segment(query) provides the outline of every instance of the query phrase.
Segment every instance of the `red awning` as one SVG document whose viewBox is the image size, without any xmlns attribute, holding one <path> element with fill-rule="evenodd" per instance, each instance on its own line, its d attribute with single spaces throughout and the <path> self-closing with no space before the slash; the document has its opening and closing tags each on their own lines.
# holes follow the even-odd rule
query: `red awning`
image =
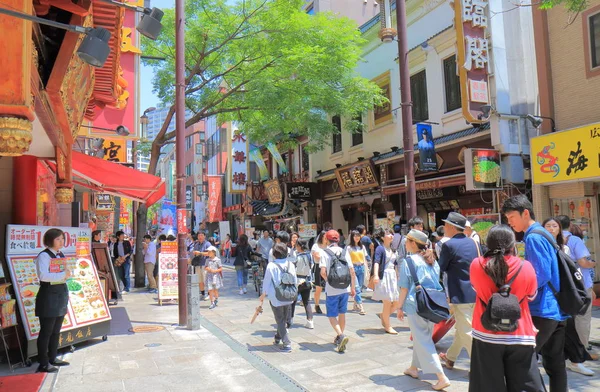
<svg viewBox="0 0 600 392">
<path fill-rule="evenodd" d="M 87 188 L 144 203 L 149 207 L 162 198 L 165 194 L 166 189 L 164 181 L 159 177 L 146 173 L 115 163 L 74 151 L 72 153 L 72 169 L 74 178 L 73 182 Z"/>
</svg>

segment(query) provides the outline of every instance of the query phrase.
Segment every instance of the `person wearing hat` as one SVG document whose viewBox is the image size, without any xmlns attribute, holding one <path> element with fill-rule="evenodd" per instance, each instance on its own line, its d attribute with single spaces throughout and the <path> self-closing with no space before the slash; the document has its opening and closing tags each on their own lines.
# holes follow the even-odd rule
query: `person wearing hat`
<svg viewBox="0 0 600 392">
<path fill-rule="evenodd" d="M 447 291 L 456 322 L 455 326 L 456 330 L 453 343 L 446 353 L 441 353 L 440 358 L 448 369 L 452 369 L 461 351 L 465 348 L 470 358 L 472 343 L 472 317 L 476 296 L 470 281 L 470 266 L 472 261 L 481 255 L 480 244 L 464 234 L 467 221 L 466 217 L 456 212 L 450 212 L 445 222 L 444 228 L 445 234 L 450 239 L 442 245 L 438 262 L 441 272 L 446 274 L 447 284 Z"/>
<path fill-rule="evenodd" d="M 479 235 L 472 229 L 471 222 L 467 220 L 466 224 L 465 225 L 465 229 L 464 231 L 465 235 L 473 239 L 479 243 L 481 243 L 481 240 Z"/>
<path fill-rule="evenodd" d="M 432 338 L 434 323 L 423 318 L 417 314 L 416 293 L 416 286 L 411 273 L 411 268 L 413 268 L 422 288 L 441 290 L 443 286 L 439 283 L 440 267 L 433 257 L 428 257 L 428 239 L 426 234 L 419 230 L 412 229 L 406 236 L 406 248 L 409 254 L 399 268 L 400 272 L 399 285 L 400 289 L 398 317 L 402 321 L 406 315 L 413 340 L 412 362 L 410 367 L 405 370 L 404 374 L 416 379 L 419 377 L 419 368 L 425 374 L 435 373 L 439 381 L 431 387 L 435 390 L 441 390 L 450 386 L 450 381 L 445 375 Z"/>
<path fill-rule="evenodd" d="M 218 304 L 219 293 L 218 290 L 223 286 L 222 269 L 221 261 L 218 257 L 218 249 L 213 246 L 209 246 L 206 251 L 208 255 L 205 266 L 205 274 L 206 278 L 205 285 L 208 290 L 211 303 L 208 309 L 214 309 Z"/>
<path fill-rule="evenodd" d="M 355 290 L 356 278 L 354 269 L 352 263 L 347 263 L 345 260 L 343 249 L 339 247 L 339 233 L 335 230 L 331 229 L 325 233 L 325 246 L 320 263 L 320 271 L 322 279 L 327 282 L 325 287 L 326 295 L 326 312 L 329 319 L 330 323 L 337 335 L 334 342 L 340 354 L 345 351 L 349 339 L 344 333 L 346 322 L 345 315 L 347 311 L 347 306 L 349 295 L 355 296 Z M 344 288 L 333 288 L 327 280 L 332 265 L 336 258 L 348 267 L 351 277 L 351 281 L 348 287 Z"/>
</svg>

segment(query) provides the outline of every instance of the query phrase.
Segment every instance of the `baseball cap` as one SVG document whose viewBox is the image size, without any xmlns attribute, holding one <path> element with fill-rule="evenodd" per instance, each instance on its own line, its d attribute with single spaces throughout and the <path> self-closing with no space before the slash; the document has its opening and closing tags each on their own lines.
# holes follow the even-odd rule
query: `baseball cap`
<svg viewBox="0 0 600 392">
<path fill-rule="evenodd" d="M 218 253 L 218 252 L 217 248 L 213 246 L 209 246 L 206 250 L 208 252 L 212 252 L 210 251 L 217 253 Z"/>
<path fill-rule="evenodd" d="M 339 233 L 335 230 L 332 229 L 332 230 L 327 231 L 325 236 L 328 241 L 336 243 L 339 242 Z"/>
</svg>

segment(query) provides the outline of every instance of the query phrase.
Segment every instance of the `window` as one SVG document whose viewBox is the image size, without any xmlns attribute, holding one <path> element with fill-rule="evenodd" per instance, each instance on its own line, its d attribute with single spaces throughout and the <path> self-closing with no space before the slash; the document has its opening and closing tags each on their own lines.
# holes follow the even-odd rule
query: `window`
<svg viewBox="0 0 600 392">
<path fill-rule="evenodd" d="M 428 105 L 427 94 L 426 71 L 424 70 L 410 77 L 411 92 L 413 104 L 412 109 L 413 123 L 425 121 L 428 119 Z"/>
<path fill-rule="evenodd" d="M 332 117 L 332 123 L 337 130 L 335 132 L 332 137 L 332 153 L 336 153 L 341 151 L 342 149 L 342 144 L 341 123 L 341 119 L 339 115 L 337 115 Z"/>
<path fill-rule="evenodd" d="M 363 139 L 364 125 L 362 122 L 362 116 L 359 116 L 354 120 L 360 123 L 357 129 L 354 130 L 352 134 L 352 145 L 353 147 L 359 145 L 363 143 Z"/>
<path fill-rule="evenodd" d="M 193 137 L 191 134 L 190 136 L 186 136 L 185 141 L 185 146 L 186 144 L 185 150 L 187 151 L 192 148 L 193 142 Z"/>
<path fill-rule="evenodd" d="M 309 170 L 309 154 L 307 150 L 306 149 L 306 144 L 301 146 L 301 167 L 303 172 L 308 172 Z"/>
<path fill-rule="evenodd" d="M 590 43 L 591 63 L 591 67 L 594 68 L 600 67 L 600 13 L 596 13 L 596 14 L 589 17 L 589 25 Z"/>
<path fill-rule="evenodd" d="M 445 85 L 446 113 L 457 109 L 461 107 L 460 77 L 457 75 L 456 54 L 443 61 L 444 79 Z"/>
<path fill-rule="evenodd" d="M 185 173 L 186 177 L 188 177 L 192 176 L 192 166 L 193 164 L 189 163 L 191 164 L 186 165 L 185 169 Z"/>
</svg>

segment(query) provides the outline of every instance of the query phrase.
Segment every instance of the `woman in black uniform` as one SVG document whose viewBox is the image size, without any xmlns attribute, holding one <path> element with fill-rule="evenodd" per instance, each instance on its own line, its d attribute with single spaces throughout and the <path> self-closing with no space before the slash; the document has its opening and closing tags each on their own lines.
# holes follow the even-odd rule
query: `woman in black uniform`
<svg viewBox="0 0 600 392">
<path fill-rule="evenodd" d="M 40 332 L 37 343 L 39 366 L 37 371 L 52 373 L 59 371 L 55 366 L 66 366 L 70 364 L 57 358 L 60 332 L 64 317 L 67 313 L 68 291 L 66 280 L 72 275 L 68 269 L 63 272 L 50 272 L 51 259 L 65 257 L 60 250 L 64 245 L 65 240 L 63 230 L 53 228 L 44 233 L 43 243 L 47 248 L 38 255 L 36 262 L 37 275 L 40 281 L 40 288 L 37 294 L 35 312 L 40 321 Z"/>
</svg>

